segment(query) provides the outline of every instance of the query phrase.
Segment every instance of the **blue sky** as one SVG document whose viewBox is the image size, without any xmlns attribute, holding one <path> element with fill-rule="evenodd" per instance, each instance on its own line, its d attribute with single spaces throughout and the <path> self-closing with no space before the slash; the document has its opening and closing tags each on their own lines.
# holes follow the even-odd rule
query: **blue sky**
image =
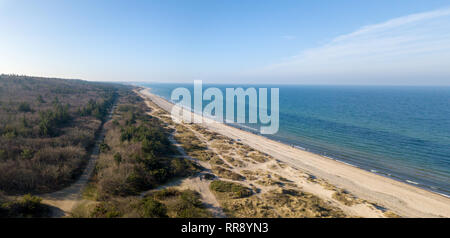
<svg viewBox="0 0 450 238">
<path fill-rule="evenodd" d="M 232 1 L 204 0 L 176 1 L 170 0 L 156 1 L 56 0 L 0 0 L 0 73 L 11 73 L 105 81 L 191 82 L 197 78 L 212 83 L 278 83 L 301 84 L 401 84 L 416 85 L 427 84 L 450 85 L 450 2 L 434 0 L 405 0 L 389 1 L 385 0 L 295 1 Z"/>
</svg>

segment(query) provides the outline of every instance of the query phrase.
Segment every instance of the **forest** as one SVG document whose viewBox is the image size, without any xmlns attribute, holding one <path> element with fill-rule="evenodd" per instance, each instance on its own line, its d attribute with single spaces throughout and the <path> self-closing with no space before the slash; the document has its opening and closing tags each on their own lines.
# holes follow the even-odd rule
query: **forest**
<svg viewBox="0 0 450 238">
<path fill-rule="evenodd" d="M 80 173 L 88 158 L 97 133 L 121 91 L 128 88 L 122 85 L 101 83 L 94 83 L 78 80 L 68 80 L 10 75 L 0 75 L 0 192 L 11 195 L 30 194 L 38 194 L 54 191 L 62 188 L 74 181 Z"/>
</svg>

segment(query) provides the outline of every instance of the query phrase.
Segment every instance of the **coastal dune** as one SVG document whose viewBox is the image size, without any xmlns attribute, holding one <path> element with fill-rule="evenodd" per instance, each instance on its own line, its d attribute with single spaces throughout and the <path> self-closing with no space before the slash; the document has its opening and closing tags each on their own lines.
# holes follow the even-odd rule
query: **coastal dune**
<svg viewBox="0 0 450 238">
<path fill-rule="evenodd" d="M 294 168 L 305 172 L 326 180 L 330 183 L 336 186 L 347 190 L 360 198 L 374 202 L 383 206 L 391 210 L 404 217 L 450 217 L 450 198 L 404 183 L 363 170 L 341 162 L 337 161 L 275 141 L 269 139 L 265 137 L 232 127 L 225 124 L 216 122 L 208 118 L 204 118 L 203 126 L 208 129 L 221 134 L 235 140 L 239 139 L 242 143 L 271 156 L 278 160 L 283 162 Z M 174 104 L 158 96 L 151 93 L 149 89 L 140 90 L 140 93 L 152 101 L 160 107 L 170 113 Z"/>
</svg>

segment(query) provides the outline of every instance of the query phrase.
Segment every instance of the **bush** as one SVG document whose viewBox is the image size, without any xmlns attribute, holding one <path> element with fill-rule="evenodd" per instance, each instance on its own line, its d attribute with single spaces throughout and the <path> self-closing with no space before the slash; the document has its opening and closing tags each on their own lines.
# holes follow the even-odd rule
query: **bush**
<svg viewBox="0 0 450 238">
<path fill-rule="evenodd" d="M 190 190 L 184 190 L 186 191 L 182 191 L 176 202 L 174 206 L 174 210 L 176 213 L 176 217 L 181 218 L 197 218 L 206 217 L 210 216 L 209 212 L 206 209 L 200 199 L 200 196 L 198 192 Z"/>
<path fill-rule="evenodd" d="M 5 150 L 1 149 L 0 150 L 0 161 L 6 160 L 7 158 L 7 152 Z"/>
<path fill-rule="evenodd" d="M 36 100 L 40 103 L 45 103 L 45 101 L 42 96 L 43 95 L 38 95 Z"/>
<path fill-rule="evenodd" d="M 5 195 L 0 190 L 0 218 L 3 218 L 8 216 L 8 212 L 9 213 L 7 208 L 6 207 L 7 199 Z"/>
<path fill-rule="evenodd" d="M 194 173 L 199 171 L 199 170 L 198 166 L 191 161 L 187 159 L 177 158 L 173 158 L 170 165 L 172 173 L 171 171 L 171 174 L 174 176 L 188 176 L 194 174 Z"/>
<path fill-rule="evenodd" d="M 90 216 L 94 218 L 117 218 L 121 216 L 121 213 L 113 204 L 105 202 L 100 202 L 102 203 L 97 204 L 92 211 Z"/>
<path fill-rule="evenodd" d="M 38 212 L 41 208 L 42 206 L 41 201 L 42 203 L 42 199 L 36 196 L 33 196 L 29 194 L 23 196 L 21 201 L 19 203 L 21 207 L 21 212 L 24 214 L 34 214 Z"/>
<path fill-rule="evenodd" d="M 178 196 L 182 195 L 180 194 L 182 193 L 178 190 L 174 188 L 166 188 L 168 189 L 164 189 L 156 191 L 153 194 L 153 196 L 157 199 L 161 200 L 165 200 L 171 197 Z"/>
<path fill-rule="evenodd" d="M 18 107 L 18 111 L 21 112 L 30 112 L 32 111 L 31 108 L 30 104 L 26 102 L 21 102 Z"/>
<path fill-rule="evenodd" d="M 170 217 L 179 218 L 198 218 L 211 217 L 211 214 L 201 201 L 200 198 L 201 198 L 199 193 L 195 191 L 191 190 L 186 190 L 182 191 L 175 188 L 168 188 L 152 192 L 146 199 L 153 200 L 165 204 L 166 209 L 167 213 Z"/>
<path fill-rule="evenodd" d="M 23 217 L 27 218 L 36 217 L 42 217 L 47 216 L 49 211 L 47 206 L 46 206 L 41 203 L 42 199 L 38 197 L 28 194 L 17 200 L 9 201 L 2 195 L 0 195 L 0 217 L 19 217 L 17 218 Z"/>
<path fill-rule="evenodd" d="M 232 198 L 242 198 L 247 197 L 252 195 L 252 193 L 251 189 L 239 184 L 235 183 L 217 180 L 212 182 L 211 181 L 210 188 L 212 191 L 224 194 Z"/>
<path fill-rule="evenodd" d="M 170 146 L 170 142 L 167 137 L 167 136 L 162 130 L 161 125 L 156 125 L 149 123 L 148 125 L 153 127 L 150 128 L 146 126 L 142 125 L 137 127 L 133 126 L 129 126 L 125 128 L 122 128 L 120 139 L 123 143 L 125 141 L 142 142 L 142 150 L 145 154 L 158 155 L 163 155 L 171 152 Z"/>
<path fill-rule="evenodd" d="M 110 146 L 109 148 L 108 144 L 104 143 L 101 143 L 99 147 L 101 152 L 104 153 L 110 150 Z"/>
<path fill-rule="evenodd" d="M 142 212 L 143 217 L 148 218 L 161 218 L 168 217 L 167 214 L 167 209 L 165 205 L 161 203 L 150 197 L 147 197 L 142 200 Z"/>
<path fill-rule="evenodd" d="M 202 206 L 202 202 L 200 200 L 200 195 L 196 192 L 191 190 L 187 190 L 183 192 L 180 197 L 181 197 L 181 200 L 196 207 L 200 207 Z"/>
<path fill-rule="evenodd" d="M 117 165 L 121 165 L 120 164 L 122 161 L 122 157 L 120 153 L 116 152 L 114 155 L 114 159 Z"/>
<path fill-rule="evenodd" d="M 118 168 L 120 169 L 108 170 L 105 172 L 100 173 L 99 177 L 98 188 L 99 196 L 106 199 L 109 195 L 118 196 L 137 195 L 140 187 L 145 183 L 145 179 L 137 173 L 133 172 L 130 174 L 127 173 L 126 169 L 122 168 Z"/>
<path fill-rule="evenodd" d="M 24 149 L 21 154 L 21 157 L 24 159 L 30 159 L 32 158 L 34 153 L 33 152 L 32 150 L 28 149 Z"/>
<path fill-rule="evenodd" d="M 56 136 L 56 133 L 57 129 L 71 120 L 71 117 L 68 111 L 69 111 L 69 105 L 67 104 L 63 107 L 59 102 L 54 105 L 54 106 L 53 110 L 49 110 L 45 111 L 39 113 L 40 120 L 39 121 L 39 131 L 41 136 Z"/>
<path fill-rule="evenodd" d="M 105 120 L 109 110 L 118 96 L 119 95 L 115 92 L 110 92 L 112 93 L 107 93 L 102 101 L 98 102 L 92 99 L 89 100 L 86 106 L 79 110 L 80 115 L 83 116 L 93 116 L 100 120 L 104 121 Z"/>
</svg>

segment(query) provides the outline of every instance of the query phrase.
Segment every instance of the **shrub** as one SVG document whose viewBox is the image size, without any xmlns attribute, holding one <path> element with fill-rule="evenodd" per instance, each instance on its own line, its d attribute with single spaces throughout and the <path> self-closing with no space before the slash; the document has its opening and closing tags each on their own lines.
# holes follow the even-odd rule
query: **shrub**
<svg viewBox="0 0 450 238">
<path fill-rule="evenodd" d="M 209 217 L 210 215 L 203 205 L 203 204 L 200 200 L 200 196 L 198 192 L 190 190 L 184 190 L 186 191 L 182 191 L 175 204 L 173 207 L 175 212 L 176 212 L 176 217 L 181 218 L 194 218 Z"/>
<path fill-rule="evenodd" d="M 199 170 L 195 164 L 189 160 L 185 159 L 177 158 L 174 159 L 173 158 L 170 165 L 172 173 L 171 174 L 175 176 L 187 176 L 191 175 Z"/>
<path fill-rule="evenodd" d="M 100 197 L 105 198 L 109 196 L 109 195 L 118 196 L 136 195 L 140 187 L 145 183 L 145 179 L 139 174 L 134 172 L 128 175 L 126 169 L 118 167 L 120 168 L 115 170 L 109 169 L 103 173 L 103 171 L 99 174 L 98 191 Z"/>
<path fill-rule="evenodd" d="M 18 111 L 21 112 L 31 112 L 31 107 L 29 103 L 25 102 L 21 102 L 18 107 Z"/>
<path fill-rule="evenodd" d="M 105 202 L 101 202 L 95 206 L 91 213 L 91 217 L 96 218 L 117 218 L 121 216 L 121 213 L 113 204 Z"/>
<path fill-rule="evenodd" d="M 120 166 L 120 164 L 122 161 L 122 157 L 120 153 L 118 152 L 117 151 L 114 155 L 114 160 L 118 166 L 119 164 Z"/>
<path fill-rule="evenodd" d="M 185 190 L 187 191 L 183 191 L 183 192 L 180 197 L 181 197 L 181 199 L 187 203 L 188 203 L 196 207 L 198 207 L 202 206 L 202 202 L 200 200 L 200 196 L 197 192 L 190 190 Z"/>
<path fill-rule="evenodd" d="M 1 149 L 0 150 L 0 161 L 6 160 L 7 158 L 7 152 L 5 150 Z"/>
<path fill-rule="evenodd" d="M 38 95 L 36 100 L 40 103 L 45 103 L 45 101 L 42 96 L 43 95 Z"/>
<path fill-rule="evenodd" d="M 4 197 L 2 199 L 0 196 L 0 217 L 42 217 L 48 215 L 49 210 L 47 206 L 46 206 L 41 203 L 42 199 L 38 197 L 28 194 L 17 200 L 9 201 Z"/>
<path fill-rule="evenodd" d="M 6 207 L 7 199 L 5 195 L 4 195 L 2 191 L 0 191 L 0 218 L 3 218 L 8 216 L 8 209 Z"/>
<path fill-rule="evenodd" d="M 224 194 L 232 198 L 242 198 L 247 197 L 252 195 L 252 193 L 251 189 L 239 184 L 235 183 L 217 180 L 212 182 L 211 181 L 210 188 L 212 191 Z"/>
<path fill-rule="evenodd" d="M 41 136 L 55 136 L 56 134 L 56 130 L 63 125 L 71 120 L 71 116 L 70 116 L 68 111 L 69 109 L 69 105 L 67 104 L 63 107 L 59 102 L 54 105 L 54 109 L 45 111 L 39 113 L 40 120 L 39 121 L 39 131 Z"/>
<path fill-rule="evenodd" d="M 157 201 L 151 197 L 147 197 L 142 200 L 142 212 L 143 217 L 148 218 L 161 218 L 168 217 L 167 214 L 167 209 L 165 205 Z"/>
<path fill-rule="evenodd" d="M 110 150 L 110 146 L 109 148 L 108 144 L 104 143 L 101 143 L 99 147 L 101 152 L 104 153 Z"/>
<path fill-rule="evenodd" d="M 36 196 L 33 196 L 29 194 L 23 196 L 21 201 L 19 202 L 21 206 L 21 212 L 24 214 L 35 214 L 40 209 L 42 205 L 41 206 L 42 199 Z"/>
<path fill-rule="evenodd" d="M 31 159 L 33 156 L 33 151 L 29 149 L 24 149 L 21 154 L 21 157 L 24 159 Z"/>
<path fill-rule="evenodd" d="M 154 192 L 153 195 L 156 199 L 162 200 L 166 200 L 168 198 L 176 196 L 178 196 L 182 193 L 180 191 L 174 188 L 169 188 L 160 190 Z"/>
</svg>

